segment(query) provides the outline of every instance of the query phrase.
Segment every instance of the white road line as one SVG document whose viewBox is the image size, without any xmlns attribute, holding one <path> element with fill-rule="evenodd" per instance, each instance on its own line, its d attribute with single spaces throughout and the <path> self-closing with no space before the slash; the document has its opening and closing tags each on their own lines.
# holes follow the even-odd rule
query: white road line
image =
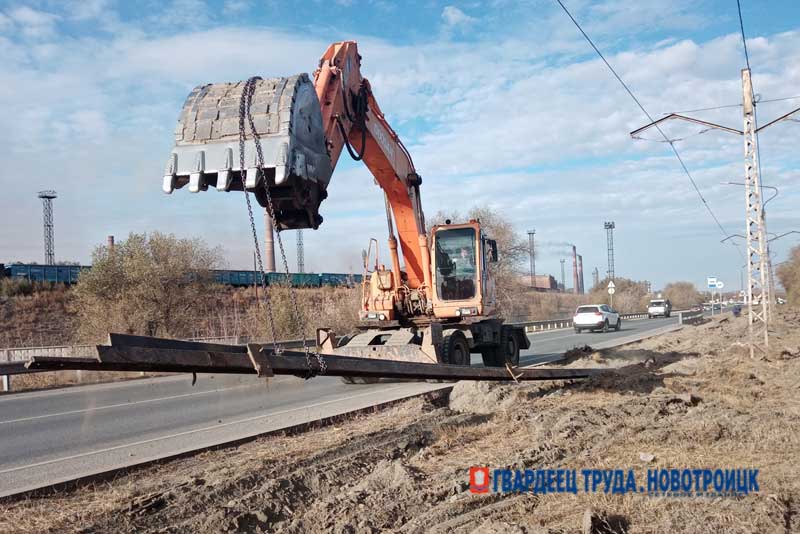
<svg viewBox="0 0 800 534">
<path fill-rule="evenodd" d="M 35 416 L 3 421 L 0 421 L 0 425 L 22 422 L 60 416 L 70 415 L 87 412 L 92 412 L 121 407 L 131 406 L 193 396 L 215 393 L 245 388 L 258 387 L 262 387 L 263 383 L 257 383 L 253 384 L 244 384 L 220 389 L 200 391 L 163 397 L 128 402 L 89 408 Z"/>
<path fill-rule="evenodd" d="M 37 467 L 112 451 L 137 446 L 200 432 L 218 429 L 224 427 L 281 415 L 297 411 L 311 409 L 322 406 L 374 394 L 377 392 L 373 390 L 359 394 L 289 409 L 262 415 L 254 416 L 234 421 L 182 432 L 166 436 L 162 436 L 150 439 L 87 452 L 13 468 L 0 470 L 0 474 L 4 474 Z M 382 392 L 391 391 L 406 386 L 404 385 L 399 385 L 380 390 Z"/>
</svg>

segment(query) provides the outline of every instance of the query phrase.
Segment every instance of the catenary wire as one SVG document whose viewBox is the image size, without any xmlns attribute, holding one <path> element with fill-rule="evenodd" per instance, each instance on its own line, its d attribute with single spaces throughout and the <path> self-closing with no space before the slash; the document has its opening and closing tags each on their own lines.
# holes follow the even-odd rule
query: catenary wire
<svg viewBox="0 0 800 534">
<path fill-rule="evenodd" d="M 555 0 L 567 15 L 586 40 L 641 110 L 650 121 L 651 123 L 655 121 L 632 91 L 606 59 L 602 53 L 566 7 L 561 0 Z M 681 167 L 688 178 L 704 206 L 722 233 L 726 236 L 730 235 L 725 229 L 701 192 L 682 158 L 673 143 L 658 125 L 654 125 L 671 148 Z M 741 256 L 744 256 L 738 245 L 734 245 Z"/>
</svg>

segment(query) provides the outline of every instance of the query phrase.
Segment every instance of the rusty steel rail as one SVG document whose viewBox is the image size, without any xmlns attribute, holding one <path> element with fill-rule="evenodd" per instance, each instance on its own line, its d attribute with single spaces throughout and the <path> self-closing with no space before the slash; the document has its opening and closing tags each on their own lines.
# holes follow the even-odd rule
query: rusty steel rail
<svg viewBox="0 0 800 534">
<path fill-rule="evenodd" d="M 289 350 L 276 353 L 269 344 L 251 344 L 245 347 L 241 346 L 181 341 L 157 338 L 112 334 L 110 346 L 97 346 L 97 358 L 35 357 L 25 365 L 28 369 L 47 370 L 86 370 L 245 374 L 255 374 L 265 377 L 276 375 L 293 375 L 308 378 L 321 373 L 317 358 L 307 358 L 305 352 Z M 331 376 L 457 380 L 482 380 L 499 381 L 522 380 L 563 380 L 584 378 L 604 372 L 598 369 L 540 368 L 532 369 L 458 366 L 362 358 L 323 354 L 326 366 L 325 374 Z"/>
</svg>

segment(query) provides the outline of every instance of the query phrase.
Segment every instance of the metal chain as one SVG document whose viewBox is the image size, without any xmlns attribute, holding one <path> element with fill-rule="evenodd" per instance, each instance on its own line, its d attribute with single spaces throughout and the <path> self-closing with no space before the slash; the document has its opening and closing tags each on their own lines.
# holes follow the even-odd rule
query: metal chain
<svg viewBox="0 0 800 534">
<path fill-rule="evenodd" d="M 258 77 L 252 77 L 245 82 L 240 102 L 239 125 L 240 168 L 242 173 L 243 187 L 247 201 L 259 268 L 263 273 L 263 266 L 260 253 L 260 249 L 249 196 L 244 183 L 245 169 L 245 158 L 244 154 L 245 142 L 245 118 L 247 120 L 254 143 L 257 159 L 256 163 L 257 171 L 262 174 L 264 190 L 267 201 L 267 208 L 269 216 L 275 221 L 275 212 L 266 177 L 263 175 L 264 159 L 259 135 L 256 130 L 251 111 L 251 105 Z M 298 333 L 302 339 L 303 347 L 309 372 L 309 378 L 313 375 L 311 355 L 307 342 L 305 319 L 299 308 L 295 288 L 291 282 L 289 267 L 282 239 L 280 234 L 281 230 L 276 227 L 276 235 L 288 285 L 293 318 L 298 328 Z M 318 364 L 320 374 L 325 374 L 327 366 L 323 358 L 315 348 L 313 352 Z M 268 305 L 268 318 L 275 339 L 274 319 L 272 312 L 271 305 Z"/>
<path fill-rule="evenodd" d="M 273 350 L 278 354 L 281 350 L 277 344 L 277 337 L 274 316 L 272 306 L 272 299 L 268 296 L 266 274 L 263 268 L 263 262 L 258 239 L 251 201 L 246 188 L 245 180 L 246 176 L 245 157 L 245 118 L 246 112 L 245 91 L 243 91 L 240 101 L 239 112 L 239 147 L 240 175 L 248 212 L 252 233 L 259 272 L 261 276 L 261 280 L 268 322 L 272 339 Z M 245 83 L 245 88 L 254 79 L 252 78 Z"/>
</svg>

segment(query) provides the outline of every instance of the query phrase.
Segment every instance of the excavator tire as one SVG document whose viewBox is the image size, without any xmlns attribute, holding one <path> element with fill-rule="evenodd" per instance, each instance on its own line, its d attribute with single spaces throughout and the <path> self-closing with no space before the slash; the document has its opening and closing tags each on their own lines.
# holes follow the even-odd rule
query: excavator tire
<svg viewBox="0 0 800 534">
<path fill-rule="evenodd" d="M 450 333 L 445 335 L 443 340 L 440 364 L 451 365 L 461 365 L 470 366 L 470 356 L 469 345 L 465 335 L 460 330 L 455 330 Z M 455 382 L 455 380 L 433 379 L 429 379 L 425 382 L 434 383 L 438 383 Z"/>
<path fill-rule="evenodd" d="M 443 344 L 443 363 L 454 365 L 470 365 L 470 354 L 468 342 L 465 335 L 460 331 L 457 330 L 445 337 Z"/>
<path fill-rule="evenodd" d="M 502 327 L 501 334 L 500 346 L 502 353 L 502 360 L 500 364 L 501 366 L 508 362 L 514 367 L 519 366 L 520 350 L 520 343 L 512 327 Z"/>
</svg>

